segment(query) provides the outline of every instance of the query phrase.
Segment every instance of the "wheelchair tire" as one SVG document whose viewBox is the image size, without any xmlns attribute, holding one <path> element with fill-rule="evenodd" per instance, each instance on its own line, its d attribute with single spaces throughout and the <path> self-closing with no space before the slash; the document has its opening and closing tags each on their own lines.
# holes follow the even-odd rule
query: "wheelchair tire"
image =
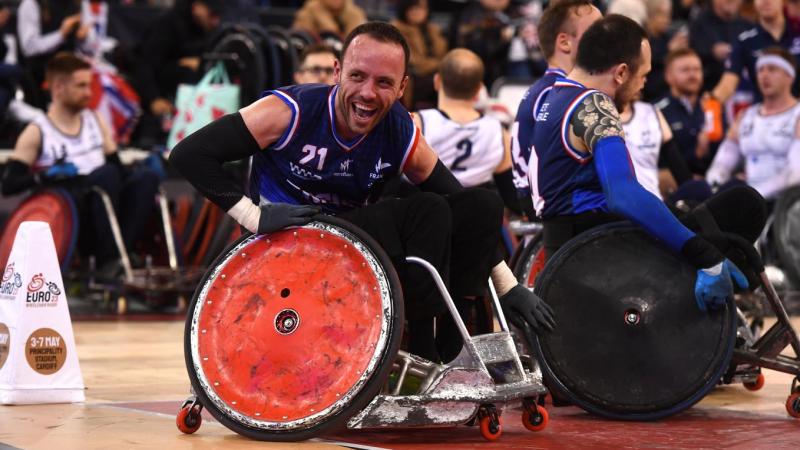
<svg viewBox="0 0 800 450">
<path fill-rule="evenodd" d="M 66 191 L 62 189 L 45 189 L 33 193 L 20 204 L 8 219 L 2 233 L 0 240 L 0 267 L 5 267 L 13 245 L 17 231 L 22 222 L 29 221 L 43 221 L 49 224 L 54 241 L 59 262 L 62 272 L 69 267 L 79 231 L 78 212 L 72 196 Z"/>
<path fill-rule="evenodd" d="M 545 261 L 543 238 L 541 233 L 532 238 L 520 251 L 518 256 L 513 258 L 513 272 L 519 283 L 529 288 L 533 288 L 538 274 L 543 270 Z"/>
<path fill-rule="evenodd" d="M 792 286 L 800 288 L 800 187 L 793 187 L 785 191 L 777 201 L 774 211 L 774 237 L 779 260 L 782 268 L 791 282 Z"/>
<path fill-rule="evenodd" d="M 272 441 L 297 441 L 336 431 L 370 402 L 385 383 L 400 345 L 404 314 L 400 283 L 389 258 L 366 233 L 349 223 L 333 217 L 319 216 L 308 225 L 259 236 L 249 234 L 240 238 L 217 258 L 200 281 L 189 307 L 185 328 L 184 347 L 186 365 L 193 389 L 200 401 L 217 420 L 235 432 L 252 439 Z"/>
<path fill-rule="evenodd" d="M 536 281 L 536 292 L 553 308 L 559 325 L 553 332 L 540 335 L 533 340 L 534 351 L 548 381 L 548 386 L 589 412 L 608 418 L 627 420 L 654 420 L 678 413 L 700 400 L 717 384 L 730 363 L 736 336 L 736 309 L 731 299 L 723 309 L 706 313 L 699 310 L 694 299 L 695 269 L 633 225 L 616 223 L 594 228 L 574 238 L 553 255 Z"/>
</svg>

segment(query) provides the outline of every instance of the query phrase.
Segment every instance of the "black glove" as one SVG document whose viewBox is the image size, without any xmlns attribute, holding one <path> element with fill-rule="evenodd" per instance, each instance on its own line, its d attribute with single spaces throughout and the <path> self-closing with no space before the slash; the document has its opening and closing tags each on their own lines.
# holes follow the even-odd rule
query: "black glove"
<svg viewBox="0 0 800 450">
<path fill-rule="evenodd" d="M 534 331 L 538 333 L 545 330 L 552 331 L 555 326 L 554 314 L 552 308 L 530 290 L 518 284 L 500 298 L 500 303 L 508 320 L 520 328 L 525 328 L 521 321 L 527 322 Z"/>
<path fill-rule="evenodd" d="M 259 234 L 271 233 L 289 226 L 298 226 L 306 224 L 312 220 L 312 216 L 320 212 L 319 208 L 315 206 L 299 205 L 294 205 L 283 203 L 270 203 L 259 206 L 261 210 L 257 232 Z"/>
</svg>

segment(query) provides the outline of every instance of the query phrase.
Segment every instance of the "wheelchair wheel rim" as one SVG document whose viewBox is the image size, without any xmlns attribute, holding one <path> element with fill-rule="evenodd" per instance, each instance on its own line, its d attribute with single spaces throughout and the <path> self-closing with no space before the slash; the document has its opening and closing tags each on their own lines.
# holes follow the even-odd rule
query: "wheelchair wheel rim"
<svg viewBox="0 0 800 450">
<path fill-rule="evenodd" d="M 708 313 L 699 312 L 693 297 L 694 269 L 662 247 L 650 244 L 653 240 L 640 229 L 625 224 L 609 224 L 583 233 L 557 251 L 537 279 L 536 292 L 555 309 L 561 329 L 537 337 L 534 342 L 534 350 L 551 385 L 585 410 L 609 418 L 628 420 L 653 420 L 677 413 L 697 402 L 716 385 L 731 359 L 736 334 L 734 305 L 730 302 L 721 310 Z M 596 264 L 593 274 L 576 278 L 575 268 L 587 268 L 586 261 L 596 261 L 609 258 L 604 265 Z M 647 264 L 629 259 L 624 255 L 647 255 Z M 653 277 L 659 277 L 661 285 L 651 286 Z"/>
<path fill-rule="evenodd" d="M 347 231 L 327 223 L 315 222 L 302 228 L 286 230 L 266 236 L 251 236 L 244 239 L 223 257 L 204 282 L 191 312 L 190 341 L 194 370 L 200 387 L 217 409 L 229 419 L 252 429 L 276 432 L 302 430 L 317 426 L 343 410 L 376 371 L 389 342 L 394 311 L 390 282 L 375 254 Z M 334 273 L 326 270 L 334 264 L 345 269 Z M 278 282 L 271 279 L 279 272 L 283 278 Z M 255 293 L 256 284 L 265 297 Z"/>
</svg>

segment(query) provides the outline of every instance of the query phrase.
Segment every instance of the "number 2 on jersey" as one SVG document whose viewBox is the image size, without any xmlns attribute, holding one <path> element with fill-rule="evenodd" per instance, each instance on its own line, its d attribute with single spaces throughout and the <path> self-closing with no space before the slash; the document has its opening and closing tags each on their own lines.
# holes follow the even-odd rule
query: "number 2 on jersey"
<svg viewBox="0 0 800 450">
<path fill-rule="evenodd" d="M 464 171 L 468 168 L 459 166 L 462 163 L 471 156 L 472 150 L 472 142 L 468 139 L 463 139 L 456 144 L 456 149 L 460 151 L 458 155 L 453 162 L 451 166 L 451 171 Z"/>
<path fill-rule="evenodd" d="M 318 154 L 319 156 L 319 161 L 317 165 L 317 170 L 321 171 L 324 165 L 325 158 L 327 154 L 327 148 L 318 148 L 312 145 L 305 145 L 302 149 L 302 153 L 308 153 L 304 157 L 299 160 L 299 163 L 306 165 L 310 163 Z"/>
</svg>

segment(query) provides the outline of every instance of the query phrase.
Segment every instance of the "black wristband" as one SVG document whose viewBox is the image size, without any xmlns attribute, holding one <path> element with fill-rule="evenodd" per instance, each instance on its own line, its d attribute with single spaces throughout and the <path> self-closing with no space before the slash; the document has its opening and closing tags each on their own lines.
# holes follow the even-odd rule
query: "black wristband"
<svg viewBox="0 0 800 450">
<path fill-rule="evenodd" d="M 523 211 L 518 198 L 516 189 L 513 183 L 513 177 L 512 168 L 499 173 L 495 173 L 493 177 L 497 189 L 507 208 L 517 214 L 522 214 Z"/>
<path fill-rule="evenodd" d="M 172 151 L 169 158 L 170 164 L 176 169 L 197 189 L 210 200 L 225 211 L 233 207 L 244 195 L 241 188 L 223 169 L 223 163 L 247 158 L 260 150 L 258 143 L 247 128 L 239 112 L 222 117 L 186 137 Z"/>
<path fill-rule="evenodd" d="M 682 255 L 688 259 L 691 264 L 698 268 L 708 268 L 720 263 L 724 260 L 724 256 L 720 250 L 705 239 L 696 235 L 686 242 L 681 249 Z"/>
<path fill-rule="evenodd" d="M 426 180 L 416 185 L 422 190 L 428 192 L 432 192 L 444 195 L 447 194 L 451 194 L 462 190 L 463 188 L 461 184 L 444 164 L 439 159 L 437 162 L 433 170 Z"/>
</svg>

